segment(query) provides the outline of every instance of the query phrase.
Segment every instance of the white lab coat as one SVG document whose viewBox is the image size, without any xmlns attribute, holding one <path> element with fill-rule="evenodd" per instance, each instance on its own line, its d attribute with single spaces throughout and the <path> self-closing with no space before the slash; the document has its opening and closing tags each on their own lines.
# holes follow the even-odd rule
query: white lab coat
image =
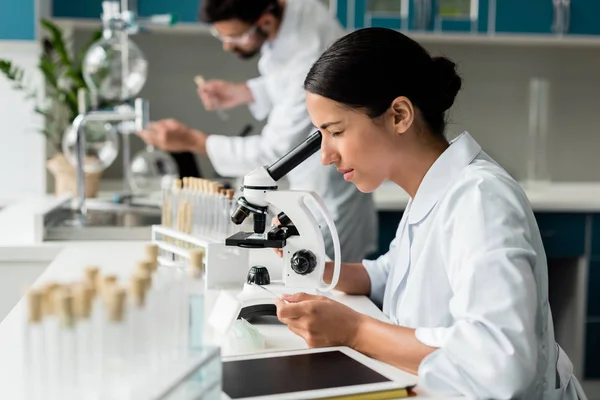
<svg viewBox="0 0 600 400">
<path fill-rule="evenodd" d="M 573 375 L 572 363 L 555 342 L 551 312 L 549 307 L 547 262 L 538 227 L 526 195 L 517 182 L 489 157 L 468 133 L 462 133 L 428 170 L 414 198 L 410 200 L 388 253 L 373 261 L 362 261 L 371 279 L 371 299 L 383 305 L 383 312 L 396 324 L 416 329 L 416 338 L 428 346 L 439 348 L 423 360 L 418 371 L 422 383 L 431 389 L 464 395 L 469 398 L 576 399 L 585 397 L 578 381 Z"/>
<path fill-rule="evenodd" d="M 262 47 L 258 67 L 261 76 L 247 82 L 255 100 L 249 109 L 258 120 L 268 117 L 267 123 L 260 135 L 241 138 L 213 135 L 207 139 L 207 153 L 217 172 L 222 176 L 242 177 L 256 167 L 270 164 L 285 154 L 315 131 L 305 105 L 304 80 L 311 66 L 326 49 L 344 33 L 336 19 L 329 15 L 328 11 L 319 0 L 287 0 L 282 22 L 276 39 Z M 376 249 L 377 233 L 377 217 L 372 195 L 359 192 L 353 184 L 344 181 L 343 177 L 333 166 L 325 167 L 320 164 L 320 157 L 317 153 L 287 175 L 290 189 L 314 191 L 322 197 L 335 222 L 342 248 L 342 260 L 346 262 L 359 262 Z M 329 257 L 333 257 L 332 242 L 323 219 L 318 217 L 322 227 Z"/>
</svg>

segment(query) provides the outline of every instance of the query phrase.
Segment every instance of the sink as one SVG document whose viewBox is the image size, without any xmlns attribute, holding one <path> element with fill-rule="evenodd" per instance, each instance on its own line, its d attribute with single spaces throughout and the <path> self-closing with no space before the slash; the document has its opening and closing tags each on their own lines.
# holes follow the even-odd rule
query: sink
<svg viewBox="0 0 600 400">
<path fill-rule="evenodd" d="M 158 206 L 123 204 L 91 200 L 86 202 L 87 210 L 85 215 L 80 214 L 66 206 L 56 208 L 44 216 L 44 240 L 48 241 L 97 240 L 151 240 L 151 227 L 161 223 L 161 210 Z"/>
</svg>

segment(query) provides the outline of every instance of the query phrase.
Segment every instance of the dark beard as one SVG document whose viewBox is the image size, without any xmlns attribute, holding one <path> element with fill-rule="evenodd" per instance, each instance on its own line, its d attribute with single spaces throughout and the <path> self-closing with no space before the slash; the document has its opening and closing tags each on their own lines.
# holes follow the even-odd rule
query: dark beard
<svg viewBox="0 0 600 400">
<path fill-rule="evenodd" d="M 239 58 L 244 60 L 248 60 L 253 58 L 260 53 L 262 45 L 268 36 L 266 32 L 264 32 L 259 26 L 256 31 L 256 34 L 262 39 L 262 43 L 254 49 L 249 51 L 242 50 L 237 48 L 234 48 L 234 52 Z"/>
<path fill-rule="evenodd" d="M 235 48 L 234 52 L 240 59 L 244 60 L 248 60 L 253 58 L 258 54 L 260 53 L 260 48 L 250 51 L 246 51 Z"/>
</svg>

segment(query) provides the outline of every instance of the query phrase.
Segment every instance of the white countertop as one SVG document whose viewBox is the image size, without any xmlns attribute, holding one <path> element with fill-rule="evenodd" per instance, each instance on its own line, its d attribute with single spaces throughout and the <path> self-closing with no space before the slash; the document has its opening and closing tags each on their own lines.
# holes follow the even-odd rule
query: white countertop
<svg viewBox="0 0 600 400">
<path fill-rule="evenodd" d="M 18 201 L 13 200 L 0 211 L 0 262 L 5 261 L 46 261 L 50 262 L 58 252 L 65 246 L 65 242 L 40 242 L 41 229 L 39 220 L 36 216 L 55 206 L 59 201 L 53 195 L 34 197 L 27 197 Z M 562 182 L 526 187 L 524 188 L 535 212 L 600 212 L 600 183 Z M 401 188 L 390 182 L 386 182 L 374 192 L 375 203 L 379 210 L 392 211 L 401 211 L 406 207 L 409 197 Z M 110 197 L 107 191 L 102 197 Z"/>
<path fill-rule="evenodd" d="M 535 212 L 600 212 L 600 182 L 554 182 L 546 184 L 531 184 L 521 183 L 525 191 Z M 374 198 L 378 210 L 393 211 L 404 210 L 408 202 L 409 198 L 408 194 L 398 186 L 391 182 L 386 182 L 374 192 Z"/>
<path fill-rule="evenodd" d="M 50 281 L 67 282 L 72 282 L 81 278 L 85 267 L 89 265 L 97 265 L 103 273 L 112 273 L 117 275 L 120 280 L 125 280 L 135 267 L 137 261 L 143 257 L 145 242 L 124 242 L 116 243 L 98 242 L 96 243 L 70 243 L 56 258 L 34 284 L 36 286 Z M 24 316 L 24 304 L 20 301 L 0 325 L 0 394 L 0 398 L 21 399 L 23 376 L 22 360 L 21 355 L 22 346 L 21 329 Z M 256 325 L 266 340 L 266 351 L 303 349 L 307 347 L 304 341 L 289 330 L 285 325 L 277 323 L 263 325 Z M 385 319 L 380 310 L 364 296 L 350 296 L 335 292 L 335 299 L 359 311 L 380 319 Z M 436 395 L 423 388 L 418 388 L 419 398 L 449 398 Z M 407 373 L 397 370 L 403 374 Z"/>
</svg>

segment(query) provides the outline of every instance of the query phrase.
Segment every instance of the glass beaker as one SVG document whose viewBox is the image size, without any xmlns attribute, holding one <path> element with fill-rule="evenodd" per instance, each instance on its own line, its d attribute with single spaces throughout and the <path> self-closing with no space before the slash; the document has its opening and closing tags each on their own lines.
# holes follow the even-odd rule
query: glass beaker
<svg viewBox="0 0 600 400">
<path fill-rule="evenodd" d="M 152 146 L 147 146 L 146 149 L 137 153 L 131 163 L 130 168 L 130 184 L 132 189 L 137 193 L 158 193 L 162 191 L 163 185 L 166 179 L 174 180 L 178 178 L 179 171 L 176 163 L 172 157 L 167 153 Z"/>
</svg>

